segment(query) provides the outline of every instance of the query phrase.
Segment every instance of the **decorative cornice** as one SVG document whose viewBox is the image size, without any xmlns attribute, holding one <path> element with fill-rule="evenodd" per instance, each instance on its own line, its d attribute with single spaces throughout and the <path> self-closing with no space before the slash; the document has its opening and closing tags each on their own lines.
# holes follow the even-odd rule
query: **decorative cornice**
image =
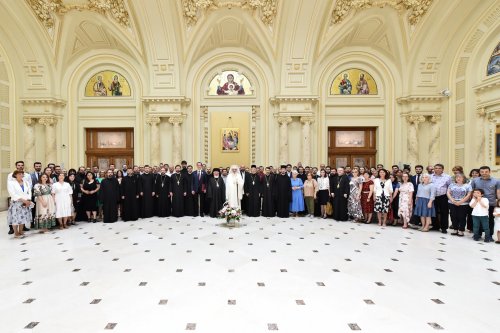
<svg viewBox="0 0 500 333">
<path fill-rule="evenodd" d="M 147 104 L 156 103 L 179 103 L 185 105 L 189 105 L 191 101 L 191 99 L 187 98 L 184 96 L 148 96 L 142 98 L 142 101 Z"/>
<path fill-rule="evenodd" d="M 431 121 L 429 122 L 437 123 L 441 121 L 441 115 L 432 115 L 429 120 Z"/>
<path fill-rule="evenodd" d="M 488 80 L 485 82 L 481 84 L 474 86 L 473 89 L 475 93 L 486 91 L 496 88 L 498 89 L 498 86 L 500 86 L 500 79 L 497 77 L 495 77 L 494 80 Z"/>
<path fill-rule="evenodd" d="M 43 104 L 60 106 L 62 107 L 66 105 L 68 103 L 64 100 L 55 98 L 49 98 L 22 98 L 20 99 L 21 103 L 26 105 L 31 104 Z"/>
<path fill-rule="evenodd" d="M 292 103 L 301 103 L 308 102 L 312 104 L 316 104 L 319 100 L 319 96 L 309 96 L 303 95 L 305 96 L 295 95 L 284 95 L 282 96 L 277 96 L 270 98 L 270 102 L 271 104 Z"/>
<path fill-rule="evenodd" d="M 445 99 L 449 98 L 449 97 L 441 95 L 407 95 L 409 96 L 401 97 L 397 98 L 396 101 L 400 104 L 422 103 L 423 102 L 431 103 L 436 102 L 440 102 Z"/>
<path fill-rule="evenodd" d="M 258 10 L 260 13 L 260 19 L 266 26 L 272 26 L 277 13 L 277 0 L 249 0 L 229 1 L 207 0 L 182 0 L 183 14 L 184 17 L 188 26 L 195 26 L 202 14 L 209 12 L 211 10 L 215 10 L 223 8 L 231 9 L 234 8 L 240 8 L 244 10 L 248 10 L 254 12 Z"/>
<path fill-rule="evenodd" d="M 408 13 L 407 17 L 410 25 L 416 25 L 419 21 L 426 13 L 433 2 L 433 0 L 337 0 L 332 13 L 331 22 L 333 24 L 339 23 L 347 17 L 352 10 L 360 10 L 375 7 L 382 8 L 386 6 L 392 7 L 400 13 L 407 11 Z"/>
</svg>

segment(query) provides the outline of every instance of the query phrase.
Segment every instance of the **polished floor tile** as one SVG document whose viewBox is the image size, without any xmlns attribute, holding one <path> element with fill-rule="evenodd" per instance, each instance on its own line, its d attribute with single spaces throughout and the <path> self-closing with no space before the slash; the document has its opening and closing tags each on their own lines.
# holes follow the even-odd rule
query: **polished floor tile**
<svg viewBox="0 0 500 333">
<path fill-rule="evenodd" d="M 81 223 L 71 229 L 42 234 L 29 232 L 27 238 L 15 240 L 4 231 L 0 236 L 0 332 L 92 333 L 105 331 L 122 332 L 159 332 L 254 333 L 274 331 L 295 333 L 370 332 L 390 333 L 455 332 L 496 332 L 500 326 L 498 311 L 500 307 L 500 245 L 472 241 L 470 235 L 460 238 L 435 232 L 423 233 L 409 229 L 304 218 L 244 218 L 236 228 L 228 228 L 215 219 L 185 217 L 181 218 L 155 218 L 126 223 L 104 224 Z"/>
</svg>

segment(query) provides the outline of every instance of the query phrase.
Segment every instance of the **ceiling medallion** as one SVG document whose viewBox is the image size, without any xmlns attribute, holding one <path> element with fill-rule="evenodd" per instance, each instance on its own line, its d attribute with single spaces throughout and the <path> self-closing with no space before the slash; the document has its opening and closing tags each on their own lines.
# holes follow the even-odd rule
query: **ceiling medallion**
<svg viewBox="0 0 500 333">
<path fill-rule="evenodd" d="M 203 13 L 213 10 L 224 8 L 230 9 L 235 8 L 240 8 L 246 10 L 254 11 L 259 10 L 260 12 L 260 18 L 263 23 L 268 26 L 272 25 L 277 13 L 277 0 L 239 0 L 234 1 L 214 0 L 182 0 L 183 12 L 184 17 L 188 26 L 194 26 Z"/>
<path fill-rule="evenodd" d="M 401 13 L 408 10 L 408 20 L 411 25 L 416 25 L 428 10 L 434 0 L 337 0 L 332 14 L 331 23 L 334 24 L 339 23 L 344 20 L 347 15 L 353 10 L 368 9 L 366 8 L 378 7 L 382 8 L 386 6 L 392 7 Z"/>
<path fill-rule="evenodd" d="M 26 0 L 29 6 L 31 7 L 38 19 L 47 29 L 52 30 L 55 24 L 55 15 L 62 15 L 71 10 L 85 10 L 94 11 L 110 17 L 121 26 L 126 27 L 130 27 L 130 21 L 128 12 L 125 5 L 125 0 L 52 0 Z"/>
</svg>

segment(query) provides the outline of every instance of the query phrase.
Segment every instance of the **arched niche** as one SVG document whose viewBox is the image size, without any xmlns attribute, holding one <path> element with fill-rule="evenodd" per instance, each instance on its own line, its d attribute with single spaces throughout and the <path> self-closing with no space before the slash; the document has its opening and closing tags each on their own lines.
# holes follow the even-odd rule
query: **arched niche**
<svg viewBox="0 0 500 333">
<path fill-rule="evenodd" d="M 355 68 L 350 68 L 339 73 L 338 73 L 332 82 L 329 93 L 332 95 L 358 95 L 362 96 L 369 95 L 378 95 L 378 90 L 376 81 L 370 73 L 363 69 Z"/>
<path fill-rule="evenodd" d="M 486 73 L 487 76 L 497 75 L 500 71 L 500 40 L 498 43 L 491 54 L 487 64 Z"/>
<path fill-rule="evenodd" d="M 91 76 L 87 82 L 85 86 L 84 97 L 128 97 L 132 96 L 131 88 L 129 83 L 126 77 L 120 73 L 116 71 L 112 70 L 104 70 L 96 73 Z"/>
</svg>

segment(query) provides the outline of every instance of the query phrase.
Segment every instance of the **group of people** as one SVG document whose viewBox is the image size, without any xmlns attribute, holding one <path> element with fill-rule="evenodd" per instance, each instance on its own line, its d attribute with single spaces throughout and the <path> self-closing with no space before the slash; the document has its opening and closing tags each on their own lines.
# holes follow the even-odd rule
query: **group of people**
<svg viewBox="0 0 500 333">
<path fill-rule="evenodd" d="M 194 168 L 185 161 L 174 167 L 164 163 L 157 166 L 125 166 L 117 170 L 113 164 L 107 171 L 82 167 L 66 171 L 52 163 L 42 170 L 42 163 L 36 162 L 32 173 L 24 172 L 24 162 L 18 161 L 14 172 L 8 176 L 8 188 L 11 199 L 8 215 L 9 232 L 20 238 L 28 227 L 32 227 L 43 232 L 55 227 L 64 229 L 78 221 L 96 222 L 100 216 L 103 222 L 132 221 L 142 218 L 158 217 L 205 216 L 217 217 L 225 202 L 231 207 L 240 208 L 249 217 L 278 217 L 282 218 L 303 216 L 366 223 L 376 222 L 381 226 L 390 225 L 417 228 L 424 233 L 435 229 L 447 234 L 451 222 L 452 235 L 463 236 L 466 228 L 473 233 L 474 240 L 479 240 L 484 232 L 484 242 L 491 242 L 495 230 L 498 244 L 500 240 L 500 207 L 496 209 L 500 196 L 500 182 L 490 175 L 490 168 L 486 166 L 474 170 L 466 178 L 462 167 L 456 165 L 451 176 L 445 173 L 442 163 L 427 167 L 425 171 L 422 165 L 415 166 L 413 175 L 408 165 L 401 169 L 395 164 L 388 171 L 380 164 L 373 168 L 355 167 L 332 168 L 325 165 L 318 167 L 282 165 L 278 168 L 257 166 L 245 167 L 211 168 L 200 162 Z"/>
</svg>

